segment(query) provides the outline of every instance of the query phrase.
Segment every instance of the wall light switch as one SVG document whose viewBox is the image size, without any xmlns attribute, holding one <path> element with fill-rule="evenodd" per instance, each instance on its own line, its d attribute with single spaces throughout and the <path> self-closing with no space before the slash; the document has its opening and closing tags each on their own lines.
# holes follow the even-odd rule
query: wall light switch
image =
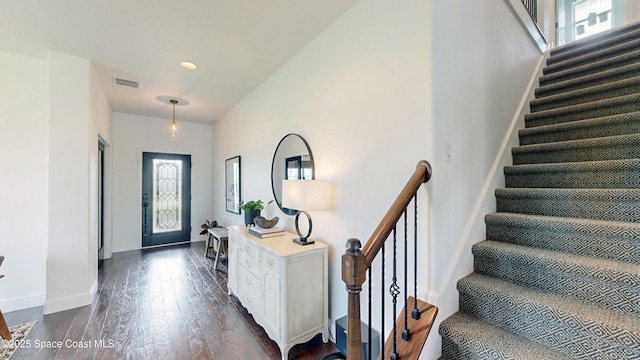
<svg viewBox="0 0 640 360">
<path fill-rule="evenodd" d="M 445 142 L 444 146 L 445 154 L 445 161 L 448 162 L 452 162 L 452 155 L 453 157 L 452 150 L 452 146 L 451 142 Z"/>
</svg>

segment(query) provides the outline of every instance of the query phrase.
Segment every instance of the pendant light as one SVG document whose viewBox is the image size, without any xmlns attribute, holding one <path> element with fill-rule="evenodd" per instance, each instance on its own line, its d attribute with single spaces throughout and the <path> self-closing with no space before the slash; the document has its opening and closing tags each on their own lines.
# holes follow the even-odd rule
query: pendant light
<svg viewBox="0 0 640 360">
<path fill-rule="evenodd" d="M 175 116 L 175 106 L 178 102 L 179 101 L 175 99 L 171 99 L 168 101 L 172 104 L 173 108 L 173 113 L 172 120 L 168 125 L 165 130 L 165 138 L 170 141 L 178 141 L 180 137 L 181 131 L 181 127 L 177 124 Z"/>
</svg>

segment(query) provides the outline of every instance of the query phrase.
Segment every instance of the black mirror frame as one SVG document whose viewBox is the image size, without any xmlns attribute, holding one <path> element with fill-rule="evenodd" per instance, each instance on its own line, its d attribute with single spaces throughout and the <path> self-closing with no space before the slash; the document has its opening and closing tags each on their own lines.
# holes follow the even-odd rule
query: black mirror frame
<svg viewBox="0 0 640 360">
<path fill-rule="evenodd" d="M 308 152 L 311 164 L 311 180 L 315 179 L 315 164 L 313 155 L 309 145 L 305 139 L 301 135 L 294 133 L 289 133 L 282 138 L 279 142 L 275 149 L 272 161 L 271 170 L 271 182 L 272 192 L 274 200 L 282 212 L 288 215 L 294 215 L 298 214 L 298 210 L 286 208 L 282 207 L 281 202 L 281 195 L 279 200 L 275 193 L 274 180 L 274 168 L 276 160 L 276 156 L 281 145 L 285 139 L 290 136 L 295 136 L 299 138 L 306 147 Z"/>
</svg>

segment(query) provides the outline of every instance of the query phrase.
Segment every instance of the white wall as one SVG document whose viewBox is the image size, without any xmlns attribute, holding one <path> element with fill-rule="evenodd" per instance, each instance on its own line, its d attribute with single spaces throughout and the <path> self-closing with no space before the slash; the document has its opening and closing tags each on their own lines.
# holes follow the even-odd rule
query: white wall
<svg viewBox="0 0 640 360">
<path fill-rule="evenodd" d="M 7 276 L 1 283 L 0 307 L 6 312 L 45 304 L 44 313 L 50 313 L 88 304 L 97 285 L 97 229 L 95 164 L 98 132 L 106 139 L 110 138 L 111 109 L 89 60 L 51 52 L 48 60 L 4 52 L 0 52 L 0 78 L 3 82 L 0 91 L 0 106 L 4 110 L 0 116 L 0 150 L 7 155 L 0 190 L 0 243 L 6 260 L 2 270 Z"/>
<path fill-rule="evenodd" d="M 101 139 L 105 146 L 104 154 L 105 158 L 104 171 L 104 227 L 103 231 L 105 251 L 104 252 L 105 258 L 110 258 L 112 253 L 112 239 L 111 234 L 112 220 L 111 203 L 112 191 L 111 187 L 112 179 L 112 157 L 111 153 L 112 135 L 112 111 L 105 92 L 101 84 L 97 72 L 92 65 L 90 76 L 91 100 L 91 123 L 94 127 L 93 132 L 94 132 L 95 144 L 90 144 L 92 167 L 91 174 L 97 176 L 98 172 L 98 151 L 97 147 L 98 139 Z M 98 220 L 98 181 L 97 177 L 90 182 L 95 189 L 92 193 L 96 193 L 92 198 L 92 204 L 95 203 L 92 207 L 95 211 L 92 217 L 96 223 L 93 227 L 96 232 L 94 237 L 97 245 Z"/>
<path fill-rule="evenodd" d="M 101 130 L 108 139 L 110 116 L 110 109 L 106 97 L 99 84 L 97 76 L 89 60 L 49 51 L 49 231 L 47 265 L 47 292 L 44 313 L 51 313 L 89 304 L 97 288 L 97 150 L 98 134 Z"/>
<path fill-rule="evenodd" d="M 427 218 L 426 243 L 421 249 L 425 272 L 420 275 L 423 292 L 418 295 L 440 306 L 439 321 L 457 310 L 456 280 L 472 271 L 471 244 L 484 239 L 482 217 L 496 207 L 489 185 L 499 184 L 501 176 L 496 164 L 509 162 L 508 149 L 502 153 L 503 145 L 514 140 L 509 127 L 540 56 L 502 0 L 475 2 L 456 0 L 425 2 L 416 1 L 388 4 L 365 0 L 359 2 L 256 89 L 214 126 L 214 169 L 224 169 L 224 159 L 236 155 L 242 155 L 242 197 L 246 200 L 271 198 L 270 175 L 271 157 L 280 138 L 290 132 L 300 133 L 309 143 L 316 162 L 316 178 L 333 181 L 335 190 L 334 209 L 314 213 L 314 237 L 330 244 L 330 316 L 333 320 L 346 314 L 346 292 L 340 277 L 340 260 L 346 238 L 355 237 L 366 240 L 419 161 L 424 158 L 433 164 L 433 181 L 419 191 L 422 199 L 429 195 L 430 212 L 419 211 Z M 242 224 L 242 217 L 224 211 L 224 180 L 221 171 L 214 175 L 214 216 L 225 224 Z M 435 358 L 441 353 L 436 323 L 422 356 L 425 360 Z M 279 215 L 286 229 L 292 230 L 292 219 L 271 208 L 266 211 L 267 217 Z M 453 144 L 453 162 L 444 162 L 444 141 Z"/>
<path fill-rule="evenodd" d="M 211 125 L 179 122 L 179 107 L 176 111 L 178 124 L 183 128 L 183 140 L 176 142 L 164 140 L 163 131 L 170 119 L 161 119 L 114 112 L 113 117 L 112 175 L 113 187 L 112 209 L 113 223 L 112 232 L 113 252 L 129 251 L 141 248 L 141 240 L 142 152 L 190 154 L 193 165 L 191 177 L 192 181 L 191 224 L 192 228 L 191 241 L 202 241 L 205 237 L 198 235 L 201 229 L 198 227 L 207 219 L 212 219 L 212 181 L 211 156 L 212 152 Z"/>
<path fill-rule="evenodd" d="M 334 320 L 346 314 L 346 294 L 340 271 L 345 241 L 351 237 L 359 237 L 364 243 L 412 173 L 419 160 L 433 158 L 431 151 L 430 60 L 428 1 L 392 2 L 360 1 L 251 93 L 229 113 L 214 125 L 214 216 L 225 224 L 243 224 L 243 217 L 225 212 L 224 191 L 224 159 L 237 155 L 242 155 L 242 197 L 245 201 L 259 199 L 268 200 L 272 198 L 270 179 L 272 157 L 279 140 L 289 132 L 298 133 L 308 141 L 315 160 L 316 178 L 332 181 L 334 189 L 334 206 L 331 210 L 311 212 L 314 224 L 312 237 L 330 244 L 330 318 Z M 287 230 L 293 231 L 293 217 L 284 215 L 272 205 L 265 212 L 267 217 L 277 215 Z M 425 199 L 426 189 L 421 189 L 421 197 Z"/>
<path fill-rule="evenodd" d="M 111 254 L 111 203 L 110 199 L 111 193 L 111 163 L 110 158 L 111 126 L 112 112 L 105 92 L 102 87 L 97 73 L 92 65 L 89 70 L 89 88 L 90 92 L 89 107 L 89 182 L 89 240 L 88 253 L 91 290 L 93 294 L 97 290 L 98 266 L 98 259 L 97 255 L 99 244 L 99 183 L 98 174 L 99 158 L 98 144 L 100 139 L 106 144 L 105 148 L 104 205 L 104 228 L 105 258 L 109 258 Z"/>
<path fill-rule="evenodd" d="M 494 189 L 505 184 L 501 166 L 511 163 L 510 146 L 516 146 L 517 138 L 509 130 L 514 114 L 541 57 L 502 0 L 471 2 L 463 0 L 435 1 L 432 6 L 433 50 L 433 99 L 434 123 L 433 144 L 436 150 L 433 166 L 434 176 L 430 185 L 433 204 L 432 215 L 430 297 L 440 308 L 437 324 L 458 309 L 458 294 L 455 287 L 457 280 L 473 271 L 471 245 L 485 239 L 484 215 L 495 210 Z M 440 336 L 430 337 L 426 358 L 432 358 L 439 353 Z M 452 162 L 444 162 L 444 142 L 451 142 L 453 149 Z M 511 145 L 501 149 L 504 141 Z"/>
<path fill-rule="evenodd" d="M 0 255 L 6 256 L 0 272 L 7 276 L 0 281 L 0 309 L 7 312 L 23 308 L 42 305 L 45 299 L 48 220 L 48 75 L 47 60 L 0 51 L 0 125 L 0 151 L 3 155 L 2 175 L 0 181 Z"/>
<path fill-rule="evenodd" d="M 640 3 L 636 0 L 627 0 L 626 5 L 625 11 L 626 15 L 626 22 L 628 23 L 640 21 Z"/>
</svg>

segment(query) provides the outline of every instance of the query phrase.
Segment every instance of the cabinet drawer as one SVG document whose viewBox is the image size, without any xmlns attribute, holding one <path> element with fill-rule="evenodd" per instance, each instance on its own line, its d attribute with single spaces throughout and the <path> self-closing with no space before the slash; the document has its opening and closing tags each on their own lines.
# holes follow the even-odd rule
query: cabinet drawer
<svg viewBox="0 0 640 360">
<path fill-rule="evenodd" d="M 239 292 L 238 297 L 245 308 L 252 314 L 256 317 L 262 317 L 262 301 L 252 294 L 250 290 L 247 289 L 244 285 L 240 284 L 239 287 Z"/>
<path fill-rule="evenodd" d="M 239 266 L 247 269 L 251 273 L 258 278 L 262 277 L 261 276 L 261 270 L 260 263 L 254 258 L 249 256 L 243 252 L 239 252 L 238 256 L 239 260 Z"/>
<path fill-rule="evenodd" d="M 238 274 L 238 281 L 248 289 L 252 292 L 253 295 L 259 299 L 262 299 L 262 288 L 260 279 L 247 270 L 244 266 L 240 266 Z"/>
<path fill-rule="evenodd" d="M 255 259 L 259 259 L 259 252 L 260 250 L 258 246 L 257 246 L 253 243 L 249 241 L 244 241 L 242 245 L 242 252 Z"/>
<path fill-rule="evenodd" d="M 267 269 L 274 273 L 278 274 L 280 273 L 279 262 L 279 257 L 278 257 L 271 253 L 265 250 L 262 250 L 261 255 L 261 263 L 264 269 Z"/>
</svg>

